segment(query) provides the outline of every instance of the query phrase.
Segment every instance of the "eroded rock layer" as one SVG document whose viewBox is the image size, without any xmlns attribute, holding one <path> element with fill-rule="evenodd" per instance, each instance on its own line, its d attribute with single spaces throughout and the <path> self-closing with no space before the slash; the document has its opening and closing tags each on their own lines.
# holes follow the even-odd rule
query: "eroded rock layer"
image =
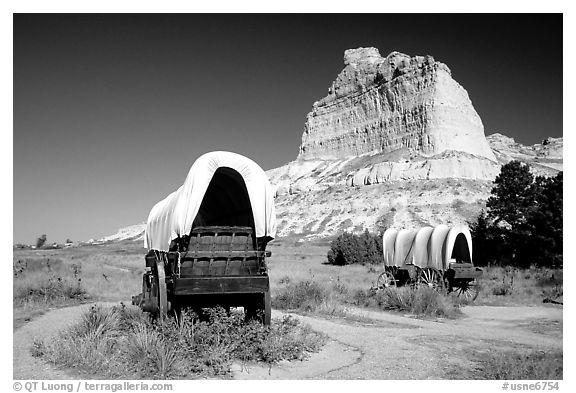
<svg viewBox="0 0 576 393">
<path fill-rule="evenodd" d="M 450 68 L 430 56 L 409 56 L 395 51 L 382 58 L 376 48 L 359 48 L 346 51 L 344 57 L 345 67 L 332 84 L 326 97 L 314 103 L 312 111 L 308 114 L 298 160 L 321 159 L 335 159 L 371 153 L 392 153 L 400 149 L 406 149 L 426 155 L 434 155 L 450 150 L 464 152 L 492 160 L 496 160 L 486 141 L 481 120 L 474 109 L 465 89 L 452 79 Z"/>
</svg>

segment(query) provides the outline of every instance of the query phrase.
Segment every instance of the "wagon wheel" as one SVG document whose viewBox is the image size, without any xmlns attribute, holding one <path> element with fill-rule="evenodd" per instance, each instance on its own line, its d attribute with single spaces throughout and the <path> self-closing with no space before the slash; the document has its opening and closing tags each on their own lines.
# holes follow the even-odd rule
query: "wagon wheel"
<svg viewBox="0 0 576 393">
<path fill-rule="evenodd" d="M 451 289 L 457 296 L 465 299 L 468 301 L 473 301 L 477 298 L 479 293 L 479 289 L 477 286 L 475 281 L 464 281 L 457 284 Z"/>
<path fill-rule="evenodd" d="M 167 291 L 165 277 L 164 262 L 156 260 L 156 273 L 153 278 L 152 296 L 154 299 L 157 306 L 157 313 L 161 321 L 165 321 L 168 312 Z"/>
<path fill-rule="evenodd" d="M 378 276 L 377 283 L 376 289 L 382 289 L 390 287 L 396 287 L 396 281 L 393 275 L 390 271 L 386 271 L 382 273 Z"/>
<path fill-rule="evenodd" d="M 444 290 L 445 287 L 444 284 L 443 274 L 438 270 L 434 268 L 426 267 L 419 270 L 417 279 L 418 285 L 422 285 L 431 287 L 435 290 Z"/>
</svg>

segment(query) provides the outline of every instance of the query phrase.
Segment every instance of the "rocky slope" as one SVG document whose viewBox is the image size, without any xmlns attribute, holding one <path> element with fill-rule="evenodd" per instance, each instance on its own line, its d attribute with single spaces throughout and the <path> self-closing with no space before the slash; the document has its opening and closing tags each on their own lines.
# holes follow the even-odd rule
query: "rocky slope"
<svg viewBox="0 0 576 393">
<path fill-rule="evenodd" d="M 512 138 L 503 135 L 496 133 L 486 137 L 499 162 L 504 163 L 514 160 L 518 160 L 529 164 L 533 173 L 540 175 L 549 176 L 563 170 L 563 138 L 547 138 L 540 143 L 529 146 L 525 146 L 517 142 Z"/>
</svg>

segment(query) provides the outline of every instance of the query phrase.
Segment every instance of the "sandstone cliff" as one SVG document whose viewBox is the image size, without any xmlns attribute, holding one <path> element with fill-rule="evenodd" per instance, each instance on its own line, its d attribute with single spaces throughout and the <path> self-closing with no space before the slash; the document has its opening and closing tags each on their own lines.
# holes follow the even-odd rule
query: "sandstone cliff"
<svg viewBox="0 0 576 393">
<path fill-rule="evenodd" d="M 267 172 L 272 183 L 276 186 L 279 236 L 294 234 L 305 240 L 334 235 L 344 231 L 376 230 L 386 226 L 407 227 L 427 225 L 463 223 L 473 219 L 483 207 L 502 164 L 514 159 L 529 163 L 535 174 L 552 175 L 562 168 L 562 138 L 547 138 L 542 144 L 524 146 L 500 134 L 485 137 L 482 123 L 465 90 L 453 79 L 449 67 L 429 57 L 411 57 L 394 51 L 383 59 L 375 48 L 360 48 L 346 51 L 344 58 L 345 67 L 329 88 L 328 95 L 315 103 L 307 118 L 298 157 L 295 161 Z"/>
<path fill-rule="evenodd" d="M 344 58 L 345 67 L 329 88 L 328 95 L 315 103 L 307 118 L 297 160 L 268 171 L 268 177 L 276 189 L 276 208 L 278 224 L 278 237 L 293 235 L 302 240 L 322 238 L 346 231 L 376 230 L 385 227 L 407 228 L 428 225 L 465 223 L 474 219 L 483 207 L 502 164 L 514 159 L 528 163 L 536 174 L 553 175 L 562 169 L 563 138 L 548 138 L 540 144 L 525 146 L 499 133 L 485 138 L 482 123 L 465 90 L 452 78 L 450 68 L 428 56 L 408 56 L 394 51 L 383 59 L 375 48 L 360 48 L 346 51 Z M 125 229 L 100 241 L 142 238 L 143 224 Z"/>
<path fill-rule="evenodd" d="M 345 67 L 332 84 L 326 97 L 314 103 L 312 111 L 308 114 L 298 160 L 321 159 L 332 159 L 378 153 L 392 153 L 401 149 L 430 156 L 451 150 L 463 152 L 495 161 L 495 157 L 485 139 L 483 125 L 470 100 L 466 91 L 452 78 L 450 68 L 430 56 L 409 56 L 395 51 L 382 58 L 376 48 L 359 48 L 346 51 L 344 57 Z"/>
</svg>

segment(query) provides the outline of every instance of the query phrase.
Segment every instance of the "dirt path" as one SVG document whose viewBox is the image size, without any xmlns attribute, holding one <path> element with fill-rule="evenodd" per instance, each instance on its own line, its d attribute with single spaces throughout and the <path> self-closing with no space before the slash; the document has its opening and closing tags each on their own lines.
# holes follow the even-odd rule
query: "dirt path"
<svg viewBox="0 0 576 393">
<path fill-rule="evenodd" d="M 296 315 L 299 319 L 331 338 L 324 349 L 304 362 L 284 362 L 270 370 L 266 367 L 253 366 L 243 371 L 239 365 L 233 366 L 233 376 L 238 379 L 435 379 L 458 378 L 463 371 L 473 366 L 471 360 L 475 351 L 487 351 L 496 347 L 500 350 L 525 348 L 544 349 L 562 349 L 562 327 L 563 315 L 561 307 L 494 307 L 480 306 L 464 308 L 465 317 L 456 321 L 425 321 L 393 313 L 358 310 L 351 310 L 357 317 L 352 320 L 332 319 Z M 49 312 L 14 332 L 14 379 L 59 379 L 82 378 L 67 371 L 58 370 L 30 356 L 30 349 L 35 337 L 47 339 L 74 321 L 89 305 L 83 305 Z M 275 311 L 273 316 L 279 316 L 283 314 Z M 117 303 L 103 303 L 108 305 Z"/>
<path fill-rule="evenodd" d="M 440 379 L 465 377 L 464 371 L 473 367 L 473 351 L 484 352 L 495 349 L 499 350 L 527 348 L 540 349 L 562 349 L 562 309 L 551 307 L 465 307 L 465 317 L 460 320 L 425 321 L 393 313 L 358 310 L 354 311 L 359 320 L 372 322 L 359 322 L 303 316 L 297 316 L 316 330 L 323 332 L 345 349 L 341 354 L 329 358 L 347 362 L 345 366 L 339 364 L 327 371 L 325 364 L 309 362 L 305 370 L 296 377 L 282 369 L 272 369 L 269 375 L 263 368 L 249 371 L 253 379 L 299 379 L 303 378 L 328 379 Z M 245 372 L 237 377 L 250 378 Z"/>
</svg>

